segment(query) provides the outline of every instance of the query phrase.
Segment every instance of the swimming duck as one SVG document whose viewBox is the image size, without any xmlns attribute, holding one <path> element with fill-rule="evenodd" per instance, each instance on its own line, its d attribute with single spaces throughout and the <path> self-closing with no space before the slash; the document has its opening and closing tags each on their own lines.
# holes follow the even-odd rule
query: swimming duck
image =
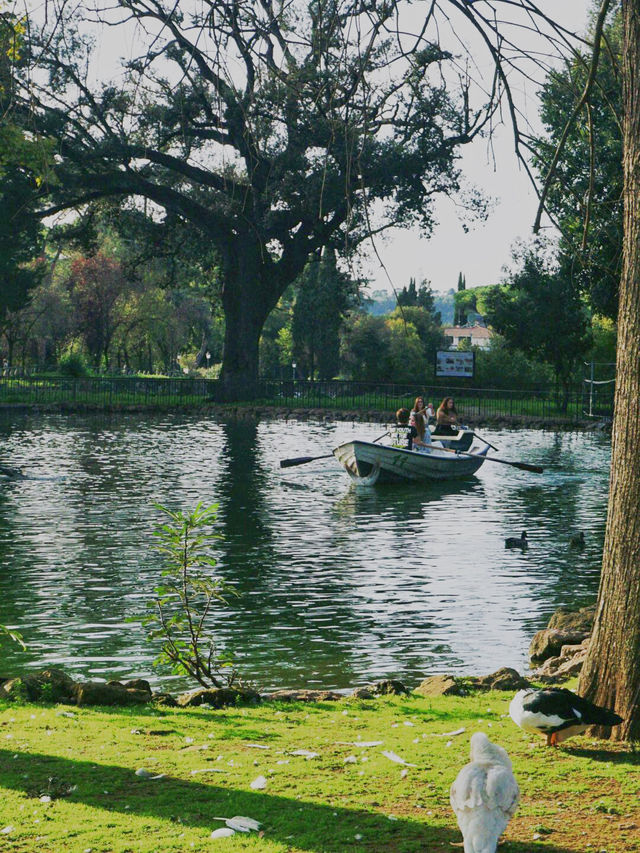
<svg viewBox="0 0 640 853">
<path fill-rule="evenodd" d="M 526 531 L 523 531 L 520 538 L 514 537 L 507 537 L 505 540 L 505 548 L 520 548 L 524 550 L 528 548 L 528 544 L 527 535 Z"/>
<path fill-rule="evenodd" d="M 556 746 L 561 742 L 572 736 L 583 733 L 589 726 L 596 725 L 613 726 L 622 723 L 623 719 L 612 711 L 594 704 L 564 688 L 547 688 L 543 689 L 525 689 L 518 692 L 510 703 L 509 714 L 512 720 L 521 728 L 526 731 L 546 736 L 548 745 Z"/>
<path fill-rule="evenodd" d="M 585 547 L 585 541 L 584 532 L 580 531 L 580 532 L 572 535 L 569 541 L 570 547 L 577 549 L 581 549 Z"/>
<path fill-rule="evenodd" d="M 463 767 L 450 789 L 450 802 L 463 836 L 465 853 L 496 853 L 498 840 L 517 808 L 520 796 L 519 789 L 513 773 L 509 756 L 503 748 L 491 742 L 483 732 L 477 732 L 472 735 L 470 743 L 470 762 Z"/>
</svg>

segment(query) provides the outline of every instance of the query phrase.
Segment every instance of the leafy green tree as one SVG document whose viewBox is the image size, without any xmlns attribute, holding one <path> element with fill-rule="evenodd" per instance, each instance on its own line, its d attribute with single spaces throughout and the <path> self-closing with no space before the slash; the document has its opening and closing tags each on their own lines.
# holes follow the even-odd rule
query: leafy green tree
<svg viewBox="0 0 640 853">
<path fill-rule="evenodd" d="M 402 307 L 414 306 L 417 305 L 417 290 L 415 278 L 411 277 L 408 286 L 406 286 L 397 294 L 397 304 Z"/>
<path fill-rule="evenodd" d="M 424 378 L 426 368 L 422 341 L 415 326 L 397 314 L 381 317 L 364 314 L 354 314 L 346 325 L 343 334 L 341 356 L 344 371 L 350 378 L 371 382 L 409 382 Z M 406 310 L 421 311 L 415 308 Z"/>
<path fill-rule="evenodd" d="M 115 334 L 114 347 L 119 363 L 152 371 L 156 363 L 167 372 L 175 370 L 178 353 L 190 353 L 195 367 L 207 367 L 206 352 L 210 354 L 210 364 L 222 361 L 222 340 L 224 334 L 220 298 L 219 266 L 216 253 L 194 226 L 172 215 L 157 219 L 132 205 L 103 202 L 89 206 L 77 220 L 54 229 L 50 239 L 59 245 L 74 249 L 87 258 L 99 252 L 118 261 L 126 279 L 137 284 L 125 300 L 123 320 Z"/>
<path fill-rule="evenodd" d="M 43 73 L 29 76 L 17 101 L 26 122 L 57 144 L 56 185 L 51 187 L 49 214 L 108 197 L 143 198 L 200 230 L 219 255 L 226 326 L 222 378 L 230 394 L 248 394 L 258 375 L 258 343 L 265 320 L 286 288 L 302 271 L 309 255 L 326 246 L 350 255 L 371 233 L 369 210 L 379 201 L 377 233 L 393 226 L 417 225 L 427 235 L 433 227 L 433 202 L 438 193 L 455 194 L 459 188 L 458 150 L 480 132 L 494 109 L 489 103 L 474 109 L 466 91 L 448 92 L 444 67 L 457 61 L 424 34 L 396 38 L 396 3 L 296 2 L 290 5 L 209 0 L 202 11 L 162 1 L 120 0 L 104 16 L 113 24 L 124 14 L 149 39 L 115 85 L 91 83 L 86 71 L 92 49 L 77 27 L 83 10 L 64 11 L 53 32 L 42 32 L 33 39 L 31 59 Z"/>
<path fill-rule="evenodd" d="M 262 377 L 290 378 L 293 355 L 293 345 L 291 329 L 295 291 L 294 286 L 290 285 L 280 299 L 276 307 L 269 315 L 263 328 L 260 341 L 260 373 Z"/>
<path fill-rule="evenodd" d="M 621 51 L 620 19 L 617 15 L 606 29 L 606 45 L 600 55 L 596 80 L 587 106 L 569 126 L 568 137 L 547 196 L 547 208 L 561 229 L 560 262 L 566 276 L 571 276 L 580 290 L 586 294 L 593 311 L 609 318 L 616 318 L 622 259 L 623 220 L 623 193 L 621 103 L 622 91 L 620 75 Z M 535 163 L 541 176 L 545 175 L 577 102 L 583 92 L 590 66 L 590 56 L 579 52 L 567 66 L 550 74 L 541 91 L 541 116 L 547 133 L 534 140 Z"/>
<path fill-rule="evenodd" d="M 418 289 L 415 278 L 410 278 L 408 287 L 403 288 L 398 295 L 397 300 L 397 305 L 401 307 L 418 307 L 425 310 L 432 315 L 435 323 L 439 324 L 441 320 L 440 314 L 436 311 L 435 304 L 435 298 L 429 281 L 424 279 Z"/>
<path fill-rule="evenodd" d="M 485 316 L 487 309 L 485 296 L 493 290 L 493 285 L 484 286 L 466 289 L 466 284 L 463 289 L 455 292 L 454 297 L 455 310 L 459 321 L 456 325 L 464 325 L 467 321 L 468 315 L 474 312 Z"/>
<path fill-rule="evenodd" d="M 446 292 L 436 292 L 433 294 L 434 300 L 434 317 L 440 316 L 440 321 L 442 325 L 453 325 L 455 309 L 455 296 L 456 292 L 451 288 Z"/>
<path fill-rule="evenodd" d="M 218 332 L 216 348 L 209 302 L 192 290 L 166 290 L 160 287 L 153 287 L 140 285 L 125 292 L 118 306 L 119 320 L 110 345 L 111 357 L 117 357 L 119 367 L 127 367 L 150 372 L 157 370 L 170 373 L 178 369 L 178 355 L 190 353 L 195 367 L 198 361 L 206 363 L 206 357 L 198 359 L 199 351 L 202 345 L 211 346 L 210 355 L 219 362 L 221 353 L 221 337 Z"/>
<path fill-rule="evenodd" d="M 4 333 L 9 361 L 13 363 L 13 353 L 16 341 L 23 330 L 22 318 L 16 315 L 28 302 L 30 292 L 41 281 L 45 271 L 44 265 L 32 262 L 43 253 L 44 233 L 36 211 L 44 178 L 48 176 L 51 161 L 52 142 L 44 142 L 34 133 L 27 134 L 12 121 L 12 110 L 15 94 L 15 74 L 20 58 L 24 34 L 24 23 L 0 3 L 0 332 Z"/>
<path fill-rule="evenodd" d="M 392 315 L 386 319 L 386 326 L 388 338 L 388 347 L 387 354 L 384 364 L 385 374 L 381 377 L 384 381 L 406 383 L 424 379 L 426 367 L 424 359 L 424 346 L 417 329 L 412 323 Z"/>
<path fill-rule="evenodd" d="M 19 312 L 26 330 L 24 342 L 23 361 L 29 358 L 32 363 L 52 369 L 58 362 L 74 333 L 74 322 L 73 309 L 69 294 L 56 270 L 58 257 L 48 262 L 48 270 L 39 284 L 32 290 L 28 305 Z"/>
<path fill-rule="evenodd" d="M 540 247 L 526 248 L 516 259 L 520 267 L 512 273 L 505 284 L 494 288 L 486 294 L 487 319 L 494 329 L 505 338 L 509 345 L 532 357 L 549 364 L 553 369 L 557 385 L 562 391 L 562 406 L 566 408 L 573 373 L 578 363 L 588 351 L 591 343 L 590 321 L 582 301 L 571 279 L 565 276 L 562 270 L 545 258 Z"/>
<path fill-rule="evenodd" d="M 33 177 L 24 170 L 16 167 L 8 167 L 0 175 L 0 328 L 7 337 L 9 362 L 13 361 L 14 337 L 6 334 L 12 326 L 12 316 L 26 305 L 31 291 L 42 279 L 45 273 L 45 265 L 32 262 L 43 251 L 44 243 L 43 228 L 34 212 L 37 188 Z"/>
<path fill-rule="evenodd" d="M 594 316 L 592 319 L 592 327 L 593 343 L 592 348 L 588 355 L 589 360 L 603 364 L 609 364 L 610 368 L 605 378 L 609 378 L 616 361 L 617 331 L 615 321 L 605 317 Z"/>
<path fill-rule="evenodd" d="M 349 318 L 343 331 L 341 349 L 341 361 L 344 373 L 351 378 L 366 381 L 386 381 L 391 368 L 389 361 L 389 330 L 387 326 L 385 317 L 356 313 Z"/>
<path fill-rule="evenodd" d="M 477 387 L 486 388 L 529 390 L 547 389 L 554 380 L 553 372 L 549 365 L 536 359 L 513 347 L 500 335 L 493 335 L 490 348 L 486 350 L 476 347 L 475 362 L 476 366 L 475 381 Z"/>
<path fill-rule="evenodd" d="M 357 294 L 358 286 L 348 275 L 338 270 L 335 251 L 325 248 L 321 253 L 311 257 L 298 281 L 291 329 L 294 348 L 294 355 L 303 375 L 311 378 L 330 379 L 338 374 L 340 365 L 339 350 L 339 332 L 347 311 L 353 304 Z"/>
<path fill-rule="evenodd" d="M 432 317 L 435 324 L 440 326 L 441 320 L 440 312 L 436 309 L 435 296 L 432 290 L 430 282 L 425 279 L 421 284 L 417 294 L 416 306 L 428 312 Z"/>
<path fill-rule="evenodd" d="M 96 368 L 103 364 L 105 368 L 109 368 L 109 358 L 112 341 L 117 330 L 123 323 L 126 298 L 131 288 L 131 283 L 126 279 L 121 266 L 115 259 L 100 252 L 89 258 L 77 258 L 72 262 L 67 285 L 74 308 L 77 328 L 83 338 L 88 351 Z"/>
<path fill-rule="evenodd" d="M 439 323 L 439 312 L 435 312 L 435 308 L 415 307 L 396 308 L 389 317 L 393 319 L 400 319 L 415 329 L 420 345 L 420 354 L 418 360 L 414 362 L 414 376 L 417 371 L 422 375 L 426 375 L 434 364 L 436 351 L 445 348 L 445 338 Z"/>
</svg>

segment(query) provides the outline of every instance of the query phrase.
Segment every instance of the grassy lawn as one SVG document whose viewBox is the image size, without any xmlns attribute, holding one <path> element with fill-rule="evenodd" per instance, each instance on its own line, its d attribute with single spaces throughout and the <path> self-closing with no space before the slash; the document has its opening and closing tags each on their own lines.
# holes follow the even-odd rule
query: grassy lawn
<svg viewBox="0 0 640 853">
<path fill-rule="evenodd" d="M 450 851 L 461 838 L 448 802 L 448 787 L 468 758 L 469 734 L 481 729 L 509 751 L 523 796 L 519 809 L 507 830 L 503 853 L 567 853 L 640 851 L 640 755 L 619 744 L 576 738 L 555 751 L 518 729 L 506 715 L 510 694 L 494 693 L 463 698 L 390 698 L 309 705 L 274 704 L 225 710 L 145 708 L 138 710 L 93 709 L 0 703 L 0 831 L 0 849 L 25 853 L 53 851 L 77 852 L 221 850 L 302 851 Z M 248 816 L 262 822 L 262 832 L 211 840 L 211 831 L 224 825 L 216 817 Z M 415 766 L 400 766 L 381 753 L 390 750 Z M 137 769 L 165 775 L 158 780 L 135 776 Z M 262 791 L 250 786 L 261 775 L 267 780 Z M 318 754 L 314 758 L 291 754 L 302 749 Z M 379 745 L 356 745 L 379 740 Z M 464 727 L 463 734 L 447 734 Z"/>
</svg>

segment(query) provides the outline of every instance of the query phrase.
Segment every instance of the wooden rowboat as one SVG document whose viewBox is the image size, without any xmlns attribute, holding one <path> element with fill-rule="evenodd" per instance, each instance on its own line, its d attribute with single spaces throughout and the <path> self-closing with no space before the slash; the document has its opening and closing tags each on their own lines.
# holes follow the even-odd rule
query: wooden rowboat
<svg viewBox="0 0 640 853">
<path fill-rule="evenodd" d="M 458 455 L 448 450 L 434 446 L 422 451 L 410 450 L 394 446 L 382 445 L 371 442 L 356 440 L 341 445 L 333 450 L 333 454 L 343 466 L 353 481 L 362 485 L 414 481 L 439 481 L 471 476 L 481 467 L 485 460 L 488 446 L 474 453 Z"/>
</svg>

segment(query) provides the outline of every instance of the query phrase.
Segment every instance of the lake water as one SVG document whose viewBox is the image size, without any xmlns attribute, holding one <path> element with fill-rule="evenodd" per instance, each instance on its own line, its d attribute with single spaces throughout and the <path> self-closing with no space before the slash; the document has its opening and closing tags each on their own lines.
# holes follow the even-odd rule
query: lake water
<svg viewBox="0 0 640 853">
<path fill-rule="evenodd" d="M 166 677 L 152 672 L 156 648 L 146 641 L 143 627 L 126 619 L 142 615 L 162 568 L 150 534 L 162 518 L 154 503 L 190 510 L 199 501 L 219 504 L 218 572 L 235 584 L 240 595 L 215 621 L 222 644 L 234 649 L 242 673 L 260 687 L 349 687 L 383 677 L 397 677 L 412 686 L 426 675 L 440 672 L 484 674 L 506 664 L 525 671 L 529 640 L 559 605 L 581 606 L 596 599 L 604 532 L 610 451 L 609 437 L 596 434 L 482 430 L 484 436 L 500 448 L 499 456 L 543 465 L 542 476 L 487 461 L 475 478 L 451 485 L 355 487 L 333 458 L 282 470 L 280 458 L 327 453 L 341 442 L 357 437 L 371 440 L 382 432 L 380 425 L 227 421 L 168 415 L 105 416 L 2 415 L 0 422 L 0 462 L 21 467 L 33 478 L 0 482 L 0 623 L 19 628 L 29 648 L 23 653 L 3 642 L 2 676 L 34 666 L 57 665 L 76 675 L 98 678 L 151 677 L 156 683 Z M 527 553 L 505 550 L 503 537 L 525 530 L 531 543 Z M 567 547 L 570 533 L 583 529 L 588 547 L 576 554 Z"/>
</svg>

